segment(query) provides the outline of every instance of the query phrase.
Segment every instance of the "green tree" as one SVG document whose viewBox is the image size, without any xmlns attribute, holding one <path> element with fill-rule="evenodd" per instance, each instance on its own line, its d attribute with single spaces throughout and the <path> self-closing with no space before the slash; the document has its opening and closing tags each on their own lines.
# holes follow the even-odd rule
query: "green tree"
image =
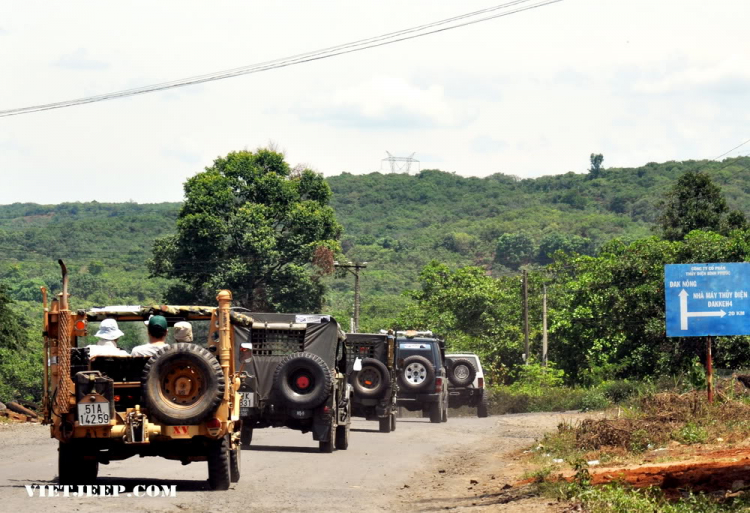
<svg viewBox="0 0 750 513">
<path fill-rule="evenodd" d="M 687 234 L 694 230 L 720 232 L 725 222 L 724 217 L 729 211 L 723 194 L 719 186 L 715 185 L 707 174 L 697 171 L 688 171 L 681 176 L 667 194 L 666 198 L 661 204 L 661 215 L 659 219 L 662 235 L 665 239 L 674 241 L 684 239 Z M 737 224 L 737 220 L 733 217 L 733 222 Z"/>
<path fill-rule="evenodd" d="M 596 154 L 592 153 L 590 156 L 590 160 L 589 177 L 592 179 L 600 177 L 603 170 L 602 165 L 604 158 L 602 154 Z"/>
<path fill-rule="evenodd" d="M 513 269 L 517 269 L 522 265 L 530 263 L 535 257 L 537 250 L 533 239 L 529 233 L 524 231 L 513 233 L 505 233 L 499 237 L 496 246 L 496 250 L 495 261 L 505 266 Z"/>
<path fill-rule="evenodd" d="M 281 153 L 268 149 L 259 149 L 254 152 L 240 151 L 215 160 L 213 165 L 185 182 L 185 200 L 177 219 L 177 234 L 157 239 L 149 266 L 152 275 L 179 280 L 168 290 L 167 299 L 174 302 L 213 302 L 217 290 L 227 288 L 233 291 L 236 303 L 254 310 L 314 311 L 322 308 L 324 287 L 319 278 L 332 270 L 333 254 L 340 250 L 338 241 L 342 231 L 329 204 L 332 192 L 321 175 L 308 169 L 291 169 Z"/>
<path fill-rule="evenodd" d="M 12 310 L 12 306 L 13 302 L 8 294 L 8 289 L 4 286 L 0 284 L 0 348 L 15 350 L 24 350 L 27 344 L 27 334 L 26 330 L 28 327 L 22 318 Z"/>
</svg>

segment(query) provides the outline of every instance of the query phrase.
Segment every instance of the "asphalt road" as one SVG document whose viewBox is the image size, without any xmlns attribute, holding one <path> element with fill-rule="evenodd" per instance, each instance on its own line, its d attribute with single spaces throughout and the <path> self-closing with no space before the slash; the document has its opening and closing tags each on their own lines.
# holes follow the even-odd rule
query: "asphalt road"
<svg viewBox="0 0 750 513">
<path fill-rule="evenodd" d="M 384 434 L 377 432 L 377 423 L 357 419 L 353 422 L 349 450 L 321 455 L 311 435 L 285 429 L 255 430 L 252 449 L 242 451 L 242 479 L 228 491 L 212 492 L 206 486 L 207 470 L 205 462 L 186 465 L 159 458 L 133 458 L 100 466 L 98 484 L 124 485 L 127 493 L 132 493 L 136 485 L 176 485 L 177 496 L 164 498 L 134 497 L 37 497 L 29 497 L 26 485 L 56 484 L 57 442 L 49 437 L 48 428 L 37 425 L 0 425 L 0 511 L 100 512 L 106 507 L 109 511 L 208 512 L 265 511 L 382 511 L 409 510 L 408 497 L 404 497 L 405 484 L 435 469 L 444 457 L 484 443 L 515 417 L 521 422 L 505 439 L 513 442 L 528 443 L 541 433 L 541 423 L 534 417 L 508 415 L 481 419 L 474 417 L 452 418 L 445 424 L 432 424 L 425 418 L 400 418 L 395 433 Z"/>
</svg>

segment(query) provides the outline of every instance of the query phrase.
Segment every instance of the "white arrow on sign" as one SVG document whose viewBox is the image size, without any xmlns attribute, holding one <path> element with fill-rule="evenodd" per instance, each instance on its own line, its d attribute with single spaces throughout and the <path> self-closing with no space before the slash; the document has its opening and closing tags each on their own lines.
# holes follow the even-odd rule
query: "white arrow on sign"
<svg viewBox="0 0 750 513">
<path fill-rule="evenodd" d="M 687 299 L 689 294 L 684 289 L 679 293 L 680 301 L 681 325 L 681 330 L 688 330 L 688 317 L 719 317 L 723 318 L 726 314 L 725 310 L 705 312 L 688 312 Z"/>
</svg>

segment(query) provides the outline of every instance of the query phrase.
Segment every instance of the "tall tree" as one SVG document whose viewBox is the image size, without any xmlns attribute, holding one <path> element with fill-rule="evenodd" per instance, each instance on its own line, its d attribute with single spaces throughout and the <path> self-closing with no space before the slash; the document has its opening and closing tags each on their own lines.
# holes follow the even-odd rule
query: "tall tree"
<svg viewBox="0 0 750 513">
<path fill-rule="evenodd" d="M 683 240 L 690 231 L 699 229 L 706 231 L 721 232 L 725 224 L 724 216 L 728 213 L 727 204 L 719 186 L 714 183 L 708 175 L 699 171 L 688 171 L 682 175 L 668 193 L 665 200 L 661 204 L 661 214 L 659 221 L 663 237 L 671 241 Z M 733 223 L 739 222 L 733 217 Z"/>
<path fill-rule="evenodd" d="M 157 239 L 149 266 L 152 275 L 179 280 L 168 291 L 167 300 L 174 302 L 213 302 L 217 289 L 227 288 L 233 291 L 236 303 L 254 310 L 316 311 L 321 309 L 324 291 L 320 276 L 332 270 L 333 254 L 341 249 L 338 242 L 342 231 L 330 206 L 331 190 L 321 175 L 308 169 L 291 169 L 281 153 L 268 149 L 259 149 L 254 152 L 246 151 L 234 152 L 215 160 L 213 166 L 187 180 L 184 187 L 185 199 L 177 221 L 177 234 Z"/>
<path fill-rule="evenodd" d="M 589 176 L 591 179 L 600 177 L 603 169 L 601 165 L 602 165 L 604 158 L 602 154 L 596 154 L 592 153 L 590 156 L 590 163 Z"/>
</svg>

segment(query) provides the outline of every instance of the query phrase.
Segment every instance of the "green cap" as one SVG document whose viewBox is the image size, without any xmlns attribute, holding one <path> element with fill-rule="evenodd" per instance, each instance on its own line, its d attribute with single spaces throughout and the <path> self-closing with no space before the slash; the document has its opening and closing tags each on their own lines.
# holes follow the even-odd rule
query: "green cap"
<svg viewBox="0 0 750 513">
<path fill-rule="evenodd" d="M 167 331 L 168 326 L 166 318 L 160 315 L 155 315 L 150 317 L 148 323 L 148 328 L 154 327 L 158 327 L 165 331 Z"/>
</svg>

